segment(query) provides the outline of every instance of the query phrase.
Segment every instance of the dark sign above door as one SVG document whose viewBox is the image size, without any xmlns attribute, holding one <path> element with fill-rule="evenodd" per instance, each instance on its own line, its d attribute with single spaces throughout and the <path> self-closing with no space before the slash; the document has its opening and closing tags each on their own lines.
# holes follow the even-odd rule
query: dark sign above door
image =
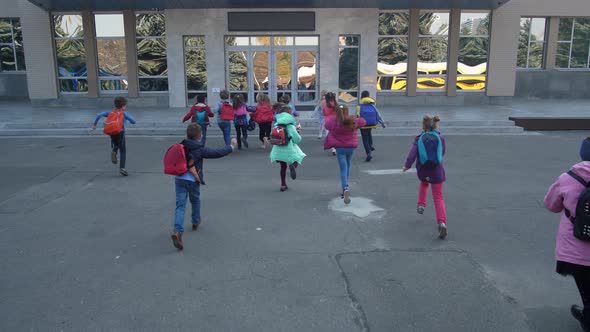
<svg viewBox="0 0 590 332">
<path fill-rule="evenodd" d="M 289 31 L 315 31 L 315 12 L 308 12 L 228 12 L 228 31 L 233 32 L 237 32 L 270 31 L 274 32 Z"/>
</svg>

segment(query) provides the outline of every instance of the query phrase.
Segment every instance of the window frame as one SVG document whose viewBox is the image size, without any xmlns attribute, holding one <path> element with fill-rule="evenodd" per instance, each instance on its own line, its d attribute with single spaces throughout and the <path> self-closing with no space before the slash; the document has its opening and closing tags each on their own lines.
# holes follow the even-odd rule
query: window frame
<svg viewBox="0 0 590 332">
<path fill-rule="evenodd" d="M 490 59 L 491 41 L 492 15 L 492 11 L 490 10 L 487 11 L 483 10 L 461 10 L 457 24 L 459 24 L 458 46 L 457 53 L 457 68 L 458 70 L 459 60 L 460 42 L 462 38 L 486 38 L 488 42 L 488 47 L 486 51 L 485 89 L 473 90 L 469 90 L 459 89 L 458 84 L 459 78 L 470 77 L 477 77 L 482 75 L 468 74 L 460 74 L 457 69 L 455 88 L 458 94 L 487 93 L 489 75 L 488 71 L 490 67 L 489 64 Z M 461 23 L 462 21 L 461 16 L 463 13 L 470 14 L 477 14 L 488 13 L 488 34 L 486 35 L 479 34 L 469 35 L 463 35 L 461 32 Z"/>
<path fill-rule="evenodd" d="M 51 12 L 51 32 L 53 41 L 52 45 L 55 58 L 54 60 L 57 79 L 57 91 L 59 95 L 87 95 L 89 91 L 74 92 L 76 91 L 61 91 L 61 81 L 74 80 L 86 80 L 87 84 L 89 84 L 88 80 L 88 76 L 60 77 L 59 72 L 59 66 L 57 52 L 57 40 L 80 40 L 84 43 L 85 39 L 86 29 L 83 23 L 83 16 L 82 12 Z M 55 22 L 54 17 L 59 15 L 79 15 L 82 19 L 82 26 L 84 33 L 84 37 L 57 37 L 55 34 Z M 84 51 L 86 64 L 88 60 L 88 55 L 85 47 Z"/>
<path fill-rule="evenodd" d="M 547 42 L 549 31 L 549 27 L 548 25 L 549 21 L 549 17 L 543 16 L 521 16 L 520 19 L 530 19 L 531 21 L 528 33 L 527 48 L 526 67 L 519 67 L 517 60 L 516 70 L 521 71 L 539 71 L 546 70 L 547 66 Z M 540 68 L 531 67 L 529 66 L 530 60 L 531 41 L 532 27 L 532 20 L 536 18 L 540 18 L 545 19 L 544 38 L 542 42 L 533 42 L 536 43 L 543 43 L 543 49 L 542 53 L 543 55 L 543 59 L 542 64 Z"/>
<path fill-rule="evenodd" d="M 141 76 L 139 72 L 139 56 L 138 49 L 137 45 L 140 40 L 149 39 L 164 39 L 166 47 L 166 53 L 168 47 L 166 35 L 166 29 L 164 26 L 164 35 L 158 36 L 139 36 L 137 33 L 137 19 L 138 15 L 155 14 L 160 14 L 164 17 L 164 21 L 166 24 L 166 14 L 162 11 L 135 11 L 135 26 L 134 24 L 135 31 L 135 49 L 138 68 L 137 73 L 138 85 L 139 93 L 143 95 L 144 94 L 157 94 L 164 95 L 169 93 L 170 88 L 169 75 L 157 75 Z M 168 82 L 168 86 L 166 90 L 154 91 L 141 91 L 141 79 L 166 79 Z M 167 53 L 166 55 L 166 62 L 167 60 Z M 184 43 L 184 37 L 183 40 Z"/>
<path fill-rule="evenodd" d="M 340 102 L 339 96 L 343 93 L 356 93 L 357 102 L 360 102 L 360 89 L 361 91 L 360 83 L 360 79 L 361 47 L 361 43 L 362 43 L 360 34 L 338 34 L 338 40 L 343 37 L 356 37 L 358 41 L 357 45 L 342 45 L 341 46 L 339 42 L 339 57 L 341 51 L 345 49 L 356 49 L 358 53 L 357 58 L 357 63 L 356 67 L 357 75 L 357 90 L 351 90 L 341 89 L 338 85 L 338 102 Z M 339 61 L 338 71 L 339 75 L 338 76 L 338 81 L 340 86 L 340 62 Z M 349 104 L 353 104 L 349 103 L 342 101 L 342 103 Z"/>
<path fill-rule="evenodd" d="M 123 36 L 98 37 L 98 34 L 96 30 L 96 15 L 121 15 L 123 18 L 123 27 L 125 27 L 125 16 L 123 11 L 107 11 L 105 12 L 92 12 L 94 25 L 92 28 L 94 29 L 94 41 L 96 50 L 97 76 L 97 81 L 98 85 L 97 88 L 99 95 L 127 94 L 129 93 L 128 87 L 129 75 L 129 63 L 126 63 L 127 67 L 127 75 L 121 76 L 100 76 L 100 61 L 98 55 L 98 40 L 110 40 L 123 39 L 125 48 L 126 62 L 128 57 L 127 40 L 128 37 L 123 30 Z M 123 90 L 102 90 L 102 81 L 120 81 L 127 81 L 127 89 Z"/>
<path fill-rule="evenodd" d="M 18 17 L 0 17 L 1 20 L 10 20 L 11 36 L 11 43 L 0 43 L 0 47 L 5 46 L 10 46 L 13 51 L 13 55 L 15 62 L 15 70 L 3 70 L 1 62 L 2 60 L 0 57 L 0 74 L 21 74 L 26 73 L 26 63 L 24 64 L 25 70 L 18 69 L 20 68 L 15 44 L 15 34 L 13 20 L 18 20 L 20 24 L 21 19 Z M 24 41 L 23 43 L 23 50 L 24 48 Z M 21 28 L 22 30 L 22 23 Z"/>
<path fill-rule="evenodd" d="M 441 13 L 448 14 L 449 24 L 448 29 L 446 35 L 425 35 L 418 33 L 418 37 L 416 41 L 417 49 L 418 53 L 419 49 L 420 40 L 426 38 L 435 38 L 446 39 L 447 41 L 446 59 L 447 67 L 445 70 L 446 74 L 420 74 L 419 70 L 416 71 L 416 89 L 417 93 L 432 93 L 436 94 L 441 93 L 445 93 L 448 87 L 448 78 L 449 74 L 448 69 L 448 65 L 450 49 L 450 42 L 451 14 L 451 10 L 437 10 L 428 9 L 424 10 L 420 10 L 418 13 L 418 26 L 417 28 L 419 31 L 420 25 L 419 17 L 423 14 L 434 13 Z M 445 82 L 444 86 L 440 88 L 426 89 L 418 87 L 419 82 L 420 78 L 443 78 Z M 420 62 L 417 54 L 416 63 Z"/>
<path fill-rule="evenodd" d="M 377 57 L 379 53 L 379 40 L 384 39 L 400 38 L 404 38 L 407 40 L 408 50 L 406 54 L 406 67 L 409 61 L 410 40 L 411 20 L 410 21 L 411 15 L 409 10 L 380 10 L 378 14 L 378 21 L 380 15 L 389 13 L 398 14 L 407 14 L 408 18 L 408 30 L 407 34 L 403 35 L 392 35 L 386 34 L 382 35 L 377 32 Z M 388 89 L 384 90 L 382 89 L 378 90 L 379 93 L 383 93 L 403 95 L 407 94 L 408 86 L 407 84 L 409 75 L 407 67 L 406 68 L 405 77 L 406 81 L 406 85 L 404 89 L 400 90 L 396 90 Z M 376 86 L 380 88 L 380 80 L 383 78 L 389 78 L 393 79 L 402 75 L 387 75 L 378 73 L 378 68 L 376 68 Z M 378 27 L 380 22 L 377 22 Z"/>
<path fill-rule="evenodd" d="M 186 106 L 190 105 L 189 94 L 203 94 L 208 97 L 209 84 L 208 83 L 209 78 L 207 74 L 207 90 L 189 90 L 188 88 L 187 61 L 187 50 L 194 49 L 201 49 L 205 51 L 205 67 L 207 64 L 207 52 L 206 45 L 207 41 L 205 35 L 182 35 L 183 51 L 183 62 L 184 76 L 185 90 L 185 94 Z M 186 42 L 187 38 L 195 38 L 193 37 L 203 38 L 203 45 L 195 46 L 187 46 Z"/>
<path fill-rule="evenodd" d="M 559 20 L 559 25 L 561 25 L 561 19 L 567 19 L 571 18 L 572 22 L 570 38 L 569 40 L 559 40 L 559 36 L 557 41 L 556 50 L 558 50 L 560 44 L 569 44 L 568 68 L 558 67 L 557 64 L 557 58 L 555 61 L 555 69 L 561 71 L 579 71 L 583 72 L 590 71 L 590 44 L 589 47 L 587 59 L 586 66 L 585 68 L 571 68 L 572 53 L 573 49 L 575 28 L 576 24 L 575 23 L 577 18 L 586 18 L 590 19 L 590 16 L 562 16 L 564 17 L 559 17 L 560 21 Z"/>
</svg>

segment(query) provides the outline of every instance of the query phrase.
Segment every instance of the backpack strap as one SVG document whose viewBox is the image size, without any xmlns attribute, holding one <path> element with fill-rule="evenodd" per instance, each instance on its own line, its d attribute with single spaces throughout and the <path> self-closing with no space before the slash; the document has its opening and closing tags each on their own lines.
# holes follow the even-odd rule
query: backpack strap
<svg viewBox="0 0 590 332">
<path fill-rule="evenodd" d="M 575 173 L 571 170 L 567 172 L 567 174 L 578 182 L 586 187 L 588 187 L 590 186 L 590 182 L 588 183 L 581 177 Z M 564 211 L 567 218 L 573 223 L 575 222 L 575 217 L 573 217 L 570 211 L 566 208 L 564 208 Z"/>
</svg>

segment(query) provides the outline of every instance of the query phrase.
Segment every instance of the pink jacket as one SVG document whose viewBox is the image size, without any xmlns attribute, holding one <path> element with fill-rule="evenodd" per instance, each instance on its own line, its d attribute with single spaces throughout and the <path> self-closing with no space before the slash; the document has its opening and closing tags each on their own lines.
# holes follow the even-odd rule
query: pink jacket
<svg viewBox="0 0 590 332">
<path fill-rule="evenodd" d="M 581 241 L 574 237 L 573 232 L 573 224 L 566 216 L 563 209 L 566 208 L 573 213 L 575 213 L 578 198 L 584 188 L 580 183 L 564 172 L 549 189 L 544 201 L 545 207 L 555 213 L 561 213 L 560 222 L 556 242 L 556 260 L 563 261 L 579 265 L 590 266 L 590 242 Z M 581 177 L 586 181 L 590 181 L 590 162 L 582 162 L 572 166 L 572 171 Z"/>
<path fill-rule="evenodd" d="M 324 145 L 324 149 L 337 148 L 358 148 L 358 141 L 357 134 L 358 128 L 362 127 L 366 125 L 366 121 L 361 118 L 355 118 L 356 128 L 349 128 L 343 127 L 339 125 L 335 116 L 326 118 L 325 128 L 329 131 L 328 135 L 325 140 Z"/>
</svg>

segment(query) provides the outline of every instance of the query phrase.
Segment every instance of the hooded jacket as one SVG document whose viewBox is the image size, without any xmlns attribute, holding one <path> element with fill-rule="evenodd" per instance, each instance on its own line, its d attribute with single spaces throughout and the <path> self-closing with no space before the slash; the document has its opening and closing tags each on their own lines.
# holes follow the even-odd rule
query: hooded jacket
<svg viewBox="0 0 590 332">
<path fill-rule="evenodd" d="M 216 159 L 221 158 L 233 152 L 232 146 L 227 146 L 221 149 L 211 149 L 207 147 L 203 146 L 201 142 L 194 140 L 187 139 L 182 141 L 182 144 L 185 146 L 187 159 L 191 159 L 194 160 L 196 169 L 201 180 L 202 180 L 202 184 L 205 184 L 204 180 L 203 165 L 203 159 Z"/>
<path fill-rule="evenodd" d="M 187 121 L 192 118 L 191 122 L 196 122 L 196 113 L 204 112 L 208 113 L 207 114 L 205 118 L 205 125 L 209 125 L 210 121 L 209 118 L 215 116 L 213 112 L 210 110 L 209 106 L 203 103 L 198 103 L 193 106 L 183 119 L 183 123 Z"/>
<path fill-rule="evenodd" d="M 583 185 L 566 173 L 563 173 L 549 189 L 544 199 L 544 204 L 547 209 L 555 213 L 560 213 L 560 219 L 556 241 L 556 247 L 555 254 L 556 260 L 584 266 L 590 266 L 590 242 L 582 241 L 576 238 L 573 233 L 573 224 L 565 214 L 565 208 L 574 214 L 579 196 L 584 189 Z M 571 170 L 587 182 L 590 181 L 590 162 L 584 161 L 573 166 Z"/>
<path fill-rule="evenodd" d="M 288 113 L 283 112 L 276 115 L 276 125 L 282 125 L 286 127 L 287 133 L 290 138 L 289 143 L 283 146 L 275 145 L 272 148 L 270 156 L 271 162 L 282 161 L 291 164 L 295 162 L 301 164 L 303 160 L 306 156 L 297 144 L 301 142 L 301 137 L 296 128 L 296 121 L 295 117 Z"/>
<path fill-rule="evenodd" d="M 365 125 L 366 121 L 361 118 L 354 118 L 356 128 L 350 128 L 344 127 L 339 124 L 336 116 L 326 118 L 325 128 L 329 131 L 328 135 L 325 140 L 324 145 L 324 149 L 337 148 L 358 148 L 358 140 L 357 129 Z"/>
<path fill-rule="evenodd" d="M 363 105 L 370 104 L 375 105 L 375 103 L 376 103 L 374 99 L 370 97 L 364 97 L 366 98 L 362 98 L 360 104 Z M 383 120 L 381 116 L 376 107 L 375 106 L 375 110 L 377 110 L 377 117 L 378 123 L 379 123 L 383 124 Z M 371 126 L 365 126 L 360 129 L 376 129 L 378 125 L 375 125 Z M 360 109 L 362 108 L 358 104 L 356 108 L 357 112 L 356 114 L 358 118 L 359 116 L 360 118 Z"/>
<path fill-rule="evenodd" d="M 424 166 L 420 164 L 419 159 L 418 145 L 418 141 L 422 135 L 418 135 L 415 139 L 412 147 L 407 157 L 405 165 L 406 168 L 411 168 L 415 161 L 416 164 L 417 174 L 420 181 L 429 183 L 436 184 L 442 183 L 446 181 L 446 175 L 443 163 L 435 166 Z M 444 137 L 441 134 L 440 136 L 442 144 L 442 151 L 444 156 L 446 152 L 446 145 Z"/>
</svg>

